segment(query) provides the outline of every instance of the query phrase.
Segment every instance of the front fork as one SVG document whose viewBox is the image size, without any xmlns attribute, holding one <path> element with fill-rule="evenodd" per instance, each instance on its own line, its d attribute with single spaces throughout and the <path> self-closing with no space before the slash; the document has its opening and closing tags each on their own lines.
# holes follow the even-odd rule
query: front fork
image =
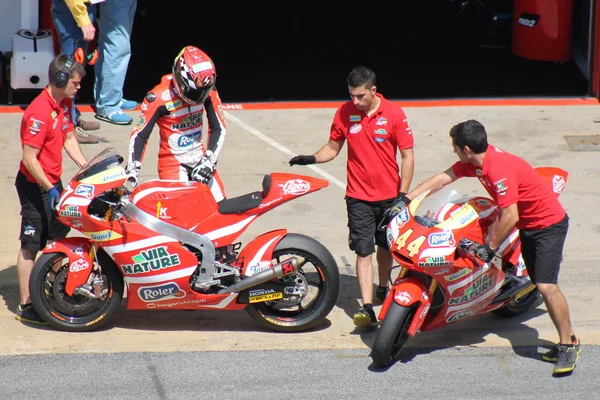
<svg viewBox="0 0 600 400">
<path fill-rule="evenodd" d="M 69 238 L 61 239 L 51 243 L 42 251 L 45 253 L 63 253 L 68 259 L 68 268 L 65 289 L 65 293 L 69 296 L 73 296 L 77 294 L 92 298 L 100 298 L 107 293 L 101 274 L 93 271 L 95 261 L 98 266 L 97 257 L 98 244 L 88 239 L 77 237 L 71 237 Z"/>
<path fill-rule="evenodd" d="M 420 328 L 430 308 L 433 294 L 437 288 L 437 282 L 434 278 L 427 287 L 421 278 L 413 276 L 406 276 L 409 271 L 407 267 L 402 267 L 383 304 L 378 318 L 383 321 L 393 301 L 401 306 L 406 307 L 411 307 L 417 304 L 415 314 L 416 318 L 412 319 L 407 331 L 409 335 L 414 336 Z"/>
<path fill-rule="evenodd" d="M 100 299 L 108 293 L 108 288 L 102 277 L 101 267 L 97 260 L 97 250 L 98 246 L 95 241 L 91 245 L 88 253 L 89 257 L 92 261 L 96 261 L 96 265 L 98 266 L 98 273 L 94 272 L 92 267 L 92 269 L 85 284 L 79 286 L 74 289 L 74 294 L 79 294 L 92 299 Z"/>
</svg>

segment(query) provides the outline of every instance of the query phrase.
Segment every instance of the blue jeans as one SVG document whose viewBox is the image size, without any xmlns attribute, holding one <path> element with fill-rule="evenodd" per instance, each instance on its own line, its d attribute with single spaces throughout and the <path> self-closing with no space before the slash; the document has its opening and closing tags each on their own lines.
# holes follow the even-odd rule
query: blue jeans
<svg viewBox="0 0 600 400">
<path fill-rule="evenodd" d="M 97 16 L 98 28 L 98 40 L 99 58 L 94 66 L 95 78 L 94 96 L 96 101 L 96 113 L 100 115 L 108 115 L 113 112 L 120 111 L 120 103 L 123 97 L 123 88 L 131 53 L 130 39 L 138 0 L 107 0 L 98 4 L 99 12 Z"/>
<path fill-rule="evenodd" d="M 51 12 L 54 25 L 59 37 L 61 54 L 73 55 L 75 51 L 76 47 L 80 47 L 87 52 L 88 42 L 84 41 L 82 32 L 80 27 L 78 27 L 74 18 L 64 0 L 52 0 Z M 92 22 L 94 22 L 96 11 L 96 6 L 88 6 L 88 13 Z M 72 122 L 76 124 L 77 118 L 80 114 L 79 110 L 73 106 Z M 72 103 L 75 104 L 75 98 Z"/>
</svg>

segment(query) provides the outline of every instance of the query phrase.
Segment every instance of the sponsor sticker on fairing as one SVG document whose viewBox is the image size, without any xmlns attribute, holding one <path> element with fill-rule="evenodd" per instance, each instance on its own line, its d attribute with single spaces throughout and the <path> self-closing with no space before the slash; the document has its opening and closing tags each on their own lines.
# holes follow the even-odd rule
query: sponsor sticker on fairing
<svg viewBox="0 0 600 400">
<path fill-rule="evenodd" d="M 145 302 L 154 302 L 173 299 L 186 297 L 186 293 L 174 282 L 163 283 L 163 284 L 148 286 L 143 286 L 138 289 L 138 294 L 141 300 Z"/>
<path fill-rule="evenodd" d="M 292 179 L 294 180 L 289 180 L 282 185 L 282 190 L 284 194 L 301 195 L 307 193 L 310 189 L 310 183 L 301 179 Z"/>
</svg>

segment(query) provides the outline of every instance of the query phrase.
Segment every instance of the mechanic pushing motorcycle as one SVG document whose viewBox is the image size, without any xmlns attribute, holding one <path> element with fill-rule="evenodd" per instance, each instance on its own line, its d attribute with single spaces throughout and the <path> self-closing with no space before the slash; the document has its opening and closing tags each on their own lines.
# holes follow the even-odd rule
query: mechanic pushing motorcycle
<svg viewBox="0 0 600 400">
<path fill-rule="evenodd" d="M 213 62 L 206 53 L 194 46 L 185 46 L 174 60 L 171 74 L 164 75 L 158 85 L 148 92 L 142 104 L 140 117 L 130 137 L 129 158 L 126 170 L 129 180 L 135 188 L 139 178 L 142 162 L 150 134 L 157 123 L 160 135 L 160 144 L 158 156 L 158 177 L 164 180 L 194 180 L 208 185 L 217 202 L 225 198 L 224 186 L 216 171 L 216 167 L 226 134 L 226 124 L 222 111 L 221 100 L 215 86 L 216 80 L 216 70 Z M 203 121 L 203 112 L 206 112 L 209 128 L 207 150 L 202 141 Z"/>
<path fill-rule="evenodd" d="M 575 368 L 578 357 L 582 349 L 581 343 L 574 333 L 566 300 L 557 283 L 563 249 L 569 225 L 569 216 L 549 187 L 526 161 L 487 143 L 487 131 L 479 121 L 470 120 L 454 125 L 450 131 L 453 148 L 460 160 L 445 171 L 437 174 L 420 184 L 389 210 L 390 217 L 397 215 L 416 197 L 428 190 L 435 192 L 461 177 L 477 177 L 500 209 L 496 228 L 488 238 L 488 242 L 473 249 L 476 256 L 487 263 L 491 261 L 499 247 L 515 226 L 519 229 L 522 255 L 529 276 L 543 297 L 549 314 L 559 334 L 559 343 L 541 356 L 543 360 L 555 363 L 553 374 L 569 373 Z M 558 179 L 553 182 L 553 190 L 558 193 L 564 185 L 564 180 Z"/>
</svg>

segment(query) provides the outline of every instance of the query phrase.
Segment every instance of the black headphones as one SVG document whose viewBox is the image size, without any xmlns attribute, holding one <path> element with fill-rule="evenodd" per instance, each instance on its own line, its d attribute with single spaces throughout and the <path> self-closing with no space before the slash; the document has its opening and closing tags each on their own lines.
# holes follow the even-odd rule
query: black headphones
<svg viewBox="0 0 600 400">
<path fill-rule="evenodd" d="M 71 69 L 75 61 L 73 57 L 69 56 L 63 68 L 56 72 L 55 78 L 56 84 L 55 82 L 56 87 L 61 88 L 66 86 L 70 78 Z"/>
</svg>

